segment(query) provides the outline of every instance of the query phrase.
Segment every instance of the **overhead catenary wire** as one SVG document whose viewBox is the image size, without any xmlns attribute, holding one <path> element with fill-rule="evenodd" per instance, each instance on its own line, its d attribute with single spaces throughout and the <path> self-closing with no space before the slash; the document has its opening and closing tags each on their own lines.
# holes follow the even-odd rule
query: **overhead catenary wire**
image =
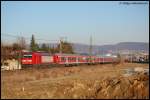
<svg viewBox="0 0 150 100">
<path fill-rule="evenodd" d="M 10 34 L 6 34 L 2 33 L 0 34 L 3 35 L 16 38 L 21 37 L 21 36 L 14 35 Z M 40 40 L 49 41 L 60 41 L 58 40 L 50 40 L 38 38 L 36 38 L 36 40 Z M 31 39 L 31 37 L 26 37 L 22 36 L 26 39 Z"/>
<path fill-rule="evenodd" d="M 48 43 L 46 43 L 48 46 L 49 48 L 49 44 L 50 46 L 52 41 L 56 43 L 57 44 L 61 43 L 60 44 L 61 48 L 60 46 L 60 52 L 62 52 L 62 48 L 61 41 L 62 43 L 62 38 L 66 38 L 65 39 L 68 37 L 61 37 L 61 40 L 50 40 L 38 38 L 35 38 L 35 41 L 46 41 Z M 17 39 L 18 38 L 23 37 L 25 39 L 29 39 L 27 40 L 31 39 L 31 37 L 27 37 L 20 35 L 15 35 L 4 33 L 6 34 L 2 33 L 2 36 L 12 37 Z M 28 42 L 29 42 L 29 41 L 28 40 Z M 54 45 L 53 46 L 54 48 Z"/>
</svg>

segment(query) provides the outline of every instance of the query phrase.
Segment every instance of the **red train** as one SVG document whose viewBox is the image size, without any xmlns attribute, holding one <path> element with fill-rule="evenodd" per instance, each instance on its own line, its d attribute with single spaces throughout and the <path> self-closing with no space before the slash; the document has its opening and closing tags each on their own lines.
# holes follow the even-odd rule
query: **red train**
<svg viewBox="0 0 150 100">
<path fill-rule="evenodd" d="M 92 64 L 107 63 L 113 63 L 118 61 L 118 58 L 116 57 L 111 56 L 107 57 L 95 56 L 82 55 L 76 54 L 61 54 L 57 53 L 52 55 L 48 53 L 42 52 L 24 52 L 22 56 L 21 61 L 22 65 L 45 65 L 43 64 L 52 65 L 56 65 L 54 64 L 63 65 L 72 65 L 87 64 Z"/>
</svg>

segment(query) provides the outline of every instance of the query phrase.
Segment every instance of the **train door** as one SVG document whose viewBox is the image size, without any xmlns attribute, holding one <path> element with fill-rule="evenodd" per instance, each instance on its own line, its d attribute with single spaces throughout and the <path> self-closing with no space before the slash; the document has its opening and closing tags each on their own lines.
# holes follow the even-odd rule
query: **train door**
<svg viewBox="0 0 150 100">
<path fill-rule="evenodd" d="M 32 56 L 33 64 L 40 64 L 40 55 L 36 53 L 33 53 L 33 58 Z"/>
<path fill-rule="evenodd" d="M 68 59 L 70 58 L 67 56 L 66 57 L 66 62 L 67 66 L 69 63 Z"/>
<path fill-rule="evenodd" d="M 53 58 L 53 63 L 58 64 L 60 61 L 60 57 L 58 55 L 54 55 Z"/>
<path fill-rule="evenodd" d="M 76 60 L 76 64 L 78 64 L 79 55 L 78 57 L 77 55 Z"/>
</svg>

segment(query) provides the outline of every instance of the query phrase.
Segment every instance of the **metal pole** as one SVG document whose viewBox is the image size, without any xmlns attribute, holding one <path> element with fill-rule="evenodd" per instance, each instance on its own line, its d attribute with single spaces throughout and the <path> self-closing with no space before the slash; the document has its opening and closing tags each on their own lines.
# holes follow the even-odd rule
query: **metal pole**
<svg viewBox="0 0 150 100">
<path fill-rule="evenodd" d="M 20 50 L 18 53 L 18 63 L 17 68 L 19 68 L 19 62 L 20 56 L 19 58 L 20 54 L 19 55 Z"/>
<path fill-rule="evenodd" d="M 132 50 L 131 52 L 131 64 L 132 62 Z"/>
<path fill-rule="evenodd" d="M 102 50 L 103 54 L 103 64 L 104 62 L 104 50 Z"/>
<path fill-rule="evenodd" d="M 92 36 L 90 36 L 90 51 L 89 49 L 90 55 L 90 64 L 92 61 L 91 57 L 92 55 Z"/>
<path fill-rule="evenodd" d="M 65 42 L 67 42 L 67 37 L 63 37 L 65 38 Z"/>
<path fill-rule="evenodd" d="M 50 49 L 51 48 L 49 43 L 48 48 L 49 54 L 51 54 Z"/>
<path fill-rule="evenodd" d="M 20 43 L 20 47 L 18 51 L 19 51 L 18 58 L 18 64 L 17 69 L 19 69 L 20 57 L 21 52 L 21 48 L 22 44 L 21 44 Z M 21 36 L 20 39 L 18 38 L 20 41 L 22 43 L 22 42 L 21 38 L 22 40 Z M 18 44 L 19 46 L 19 42 L 18 40 Z"/>
<path fill-rule="evenodd" d="M 60 52 L 59 52 L 61 55 L 62 51 L 62 42 L 60 37 Z"/>
</svg>

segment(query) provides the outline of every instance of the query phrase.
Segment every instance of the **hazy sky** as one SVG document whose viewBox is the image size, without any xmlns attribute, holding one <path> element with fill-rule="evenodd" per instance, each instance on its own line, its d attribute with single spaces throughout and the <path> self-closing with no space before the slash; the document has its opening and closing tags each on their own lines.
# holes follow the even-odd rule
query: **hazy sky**
<svg viewBox="0 0 150 100">
<path fill-rule="evenodd" d="M 1 34 L 2 40 L 8 41 L 15 40 L 15 38 L 6 36 L 5 34 L 8 34 L 16 36 L 21 35 L 25 37 L 29 37 L 30 38 L 33 33 L 37 39 L 53 40 L 57 40 L 61 37 L 67 37 L 67 40 L 71 42 L 89 44 L 90 35 L 92 35 L 93 40 L 93 44 L 99 45 L 108 44 L 114 44 L 120 42 L 149 42 L 149 4 L 148 0 L 145 4 L 129 4 L 129 5 L 118 2 L 112 1 L 108 2 L 100 1 L 47 1 L 27 1 L 29 2 L 23 1 L 1 1 Z M 26 40 L 29 42 L 31 39 Z M 132 1 L 131 3 L 137 1 Z M 41 41 L 36 41 L 39 42 Z"/>
</svg>

